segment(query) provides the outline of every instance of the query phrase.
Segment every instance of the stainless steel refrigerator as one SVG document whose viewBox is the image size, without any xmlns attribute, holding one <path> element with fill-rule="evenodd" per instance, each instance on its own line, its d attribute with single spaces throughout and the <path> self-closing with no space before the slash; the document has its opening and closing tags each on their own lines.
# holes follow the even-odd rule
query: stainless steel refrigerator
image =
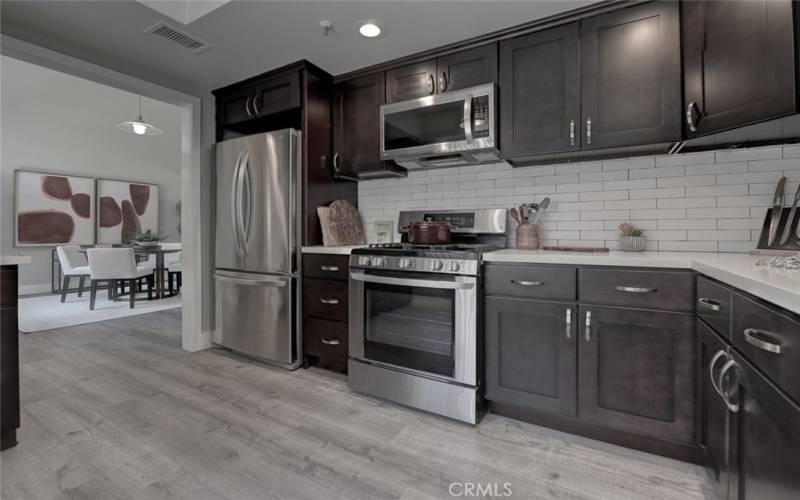
<svg viewBox="0 0 800 500">
<path fill-rule="evenodd" d="M 216 324 L 212 342 L 231 350 L 290 368 L 298 367 L 300 353 L 298 280 L 299 226 L 298 222 L 300 159 L 300 133 L 291 129 L 242 137 L 221 142 L 216 145 L 216 183 L 217 187 L 215 269 Z"/>
</svg>

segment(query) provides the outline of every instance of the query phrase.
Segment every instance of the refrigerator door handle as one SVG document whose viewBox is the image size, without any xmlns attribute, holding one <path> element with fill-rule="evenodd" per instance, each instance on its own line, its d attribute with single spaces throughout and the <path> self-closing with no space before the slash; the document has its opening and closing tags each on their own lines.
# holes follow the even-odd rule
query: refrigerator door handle
<svg viewBox="0 0 800 500">
<path fill-rule="evenodd" d="M 244 185 L 247 190 L 247 211 L 242 223 L 242 236 L 244 251 L 245 255 L 249 253 L 249 245 L 252 232 L 254 208 L 255 199 L 254 198 L 254 187 L 253 174 L 249 154 L 245 153 L 243 164 L 244 172 Z"/>
<path fill-rule="evenodd" d="M 241 256 L 245 256 L 248 250 L 245 240 L 244 218 L 243 193 L 245 182 L 245 166 L 249 160 L 249 156 L 246 151 L 241 153 L 235 178 L 236 188 L 236 197 L 234 210 L 236 222 L 235 231 L 237 236 L 239 251 Z"/>
<path fill-rule="evenodd" d="M 240 153 L 235 164 L 231 185 L 230 208 L 231 221 L 234 235 L 234 242 L 237 254 L 242 257 L 243 251 L 241 241 L 241 234 L 239 231 L 240 224 L 239 219 L 240 212 L 238 208 L 239 206 L 239 180 L 243 157 L 243 154 Z"/>
<path fill-rule="evenodd" d="M 215 280 L 242 285 L 261 286 L 276 287 L 281 288 L 286 286 L 287 282 L 285 278 L 275 276 L 263 275 L 256 275 L 250 274 L 246 276 L 236 273 L 229 273 L 222 271 L 218 271 L 214 273 Z"/>
</svg>

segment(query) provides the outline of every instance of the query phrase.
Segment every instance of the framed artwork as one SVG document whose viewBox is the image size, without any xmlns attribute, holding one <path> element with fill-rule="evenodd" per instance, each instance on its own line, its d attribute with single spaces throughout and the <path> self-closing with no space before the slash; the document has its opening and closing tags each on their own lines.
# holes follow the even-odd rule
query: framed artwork
<svg viewBox="0 0 800 500">
<path fill-rule="evenodd" d="M 380 244 L 383 243 L 392 243 L 393 237 L 392 231 L 393 229 L 393 221 L 376 221 L 373 225 L 373 236 L 372 240 L 376 243 Z"/>
<path fill-rule="evenodd" d="M 50 246 L 66 244 L 86 245 L 94 243 L 95 218 L 94 207 L 95 186 L 93 178 L 79 176 L 20 170 L 14 172 L 15 238 L 15 246 Z"/>
<path fill-rule="evenodd" d="M 97 197 L 97 244 L 115 244 L 128 242 L 136 232 L 149 230 L 158 231 L 158 185 L 137 182 L 103 179 L 96 180 Z"/>
</svg>

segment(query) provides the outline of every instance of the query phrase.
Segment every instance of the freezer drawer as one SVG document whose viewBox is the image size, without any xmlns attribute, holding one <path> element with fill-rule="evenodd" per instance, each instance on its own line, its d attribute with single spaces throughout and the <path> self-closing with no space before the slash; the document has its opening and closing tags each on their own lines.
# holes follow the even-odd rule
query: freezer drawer
<svg viewBox="0 0 800 500">
<path fill-rule="evenodd" d="M 216 300 L 216 326 L 212 340 L 216 344 L 252 356 L 283 365 L 293 364 L 297 358 L 296 338 L 297 329 L 293 311 L 293 300 L 296 283 L 296 278 L 286 276 L 264 275 L 223 271 L 215 272 Z"/>
</svg>

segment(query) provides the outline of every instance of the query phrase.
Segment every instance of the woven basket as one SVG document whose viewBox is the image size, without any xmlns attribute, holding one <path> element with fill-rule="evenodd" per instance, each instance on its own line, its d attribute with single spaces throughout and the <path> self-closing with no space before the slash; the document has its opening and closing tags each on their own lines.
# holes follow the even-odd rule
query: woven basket
<svg viewBox="0 0 800 500">
<path fill-rule="evenodd" d="M 646 238 L 643 236 L 620 236 L 618 241 L 620 250 L 628 252 L 639 252 L 644 250 L 646 245 Z"/>
</svg>

